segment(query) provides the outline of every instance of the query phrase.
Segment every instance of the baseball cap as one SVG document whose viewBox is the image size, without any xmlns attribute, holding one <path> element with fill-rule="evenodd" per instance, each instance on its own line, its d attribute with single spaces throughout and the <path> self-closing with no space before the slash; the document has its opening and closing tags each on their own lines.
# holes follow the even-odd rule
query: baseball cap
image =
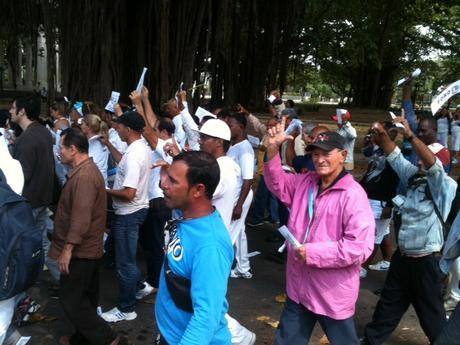
<svg viewBox="0 0 460 345">
<path fill-rule="evenodd" d="M 134 131 L 141 132 L 145 126 L 145 122 L 143 118 L 138 112 L 134 111 L 130 111 L 123 113 L 121 116 L 116 119 L 116 122 L 122 124 L 127 127 L 133 129 Z"/>
<path fill-rule="evenodd" d="M 450 163 L 450 154 L 449 150 L 439 143 L 434 143 L 429 145 L 428 146 L 428 147 L 433 154 L 439 159 L 444 167 L 448 166 Z"/>
<path fill-rule="evenodd" d="M 307 146 L 306 151 L 310 151 L 316 148 L 323 150 L 328 152 L 334 149 L 338 149 L 342 150 L 344 149 L 345 139 L 339 134 L 336 132 L 329 131 L 321 133 L 317 136 L 314 142 Z"/>
<path fill-rule="evenodd" d="M 202 125 L 199 131 L 199 133 L 207 135 L 212 137 L 219 138 L 225 140 L 230 141 L 231 137 L 231 132 L 229 127 L 226 122 L 223 121 L 218 119 L 209 119 Z"/>
<path fill-rule="evenodd" d="M 338 115 L 336 114 L 340 114 L 342 118 L 342 121 L 349 121 L 351 118 L 351 114 L 345 109 L 337 109 L 337 113 L 331 117 L 334 121 L 338 121 Z"/>
</svg>

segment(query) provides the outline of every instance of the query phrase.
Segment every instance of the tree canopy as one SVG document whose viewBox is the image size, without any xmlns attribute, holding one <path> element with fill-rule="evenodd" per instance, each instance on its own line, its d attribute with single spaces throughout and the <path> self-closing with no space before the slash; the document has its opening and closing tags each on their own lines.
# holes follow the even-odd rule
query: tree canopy
<svg viewBox="0 0 460 345">
<path fill-rule="evenodd" d="M 173 96 L 183 80 L 187 88 L 210 81 L 211 102 L 240 102 L 251 107 L 262 107 L 266 95 L 271 89 L 279 88 L 282 92 L 288 88 L 309 90 L 313 87 L 331 92 L 342 98 L 348 97 L 356 106 L 389 107 L 394 90 L 395 81 L 419 66 L 425 71 L 424 87 L 434 91 L 438 86 L 457 80 L 460 74 L 460 38 L 458 24 L 460 20 L 460 6 L 451 1 L 419 0 L 288 0 L 163 0 L 140 2 L 123 0 L 77 1 L 51 0 L 0 0 L 0 50 L 5 64 L 11 68 L 14 77 L 21 63 L 18 58 L 18 46 L 27 42 L 31 43 L 33 52 L 37 53 L 37 36 L 40 31 L 46 38 L 49 97 L 54 98 L 58 72 L 62 78 L 62 93 L 73 99 L 90 99 L 100 103 L 106 102 L 111 90 L 117 90 L 126 95 L 134 88 L 143 66 L 150 68 L 146 83 L 157 106 Z M 59 69 L 56 69 L 56 52 L 59 52 Z M 196 102 L 201 92 L 195 92 Z"/>
</svg>

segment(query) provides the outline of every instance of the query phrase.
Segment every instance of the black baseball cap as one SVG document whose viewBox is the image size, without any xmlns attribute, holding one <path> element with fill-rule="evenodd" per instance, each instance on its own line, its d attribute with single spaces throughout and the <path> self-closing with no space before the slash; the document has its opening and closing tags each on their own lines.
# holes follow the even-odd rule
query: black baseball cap
<svg viewBox="0 0 460 345">
<path fill-rule="evenodd" d="M 137 132 L 142 132 L 145 126 L 145 122 L 143 118 L 138 112 L 134 111 L 130 111 L 123 113 L 121 116 L 116 119 L 116 122 L 122 124 L 127 127 L 132 129 Z"/>
<path fill-rule="evenodd" d="M 344 150 L 345 139 L 341 135 L 336 132 L 328 131 L 329 132 L 324 132 L 318 135 L 315 139 L 315 141 L 307 146 L 306 151 L 310 151 L 317 148 L 328 152 L 336 149 Z"/>
</svg>

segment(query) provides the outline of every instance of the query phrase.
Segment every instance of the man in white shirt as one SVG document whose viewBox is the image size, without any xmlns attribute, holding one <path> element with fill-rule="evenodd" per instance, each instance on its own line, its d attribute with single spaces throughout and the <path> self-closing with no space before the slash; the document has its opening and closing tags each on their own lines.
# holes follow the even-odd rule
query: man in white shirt
<svg viewBox="0 0 460 345">
<path fill-rule="evenodd" d="M 117 306 L 101 315 L 108 322 L 115 322 L 123 320 L 134 320 L 137 316 L 135 311 L 136 295 L 141 283 L 141 274 L 136 262 L 137 247 L 139 227 L 143 224 L 147 215 L 149 206 L 148 190 L 150 176 L 151 150 L 147 143 L 142 137 L 142 133 L 145 126 L 144 120 L 140 114 L 134 111 L 130 111 L 125 113 L 117 119 L 118 125 L 117 130 L 120 138 L 129 145 L 120 161 L 114 183 L 113 189 L 108 189 L 107 193 L 113 198 L 113 207 L 115 211 L 115 218 L 112 225 L 113 237 L 115 248 L 115 257 L 119 287 L 119 301 Z"/>
<path fill-rule="evenodd" d="M 199 130 L 200 138 L 200 146 L 201 150 L 211 154 L 217 161 L 219 165 L 220 173 L 219 183 L 213 195 L 212 203 L 221 215 L 221 216 L 228 231 L 231 226 L 233 209 L 237 202 L 240 194 L 241 185 L 240 184 L 241 170 L 237 163 L 231 158 L 225 155 L 230 146 L 231 132 L 229 127 L 224 121 L 216 119 L 210 119 L 203 124 Z M 251 345 L 255 343 L 256 338 L 255 334 L 244 327 L 238 321 L 226 314 L 228 325 L 232 338 L 232 345 Z M 236 243 L 232 242 L 233 246 Z"/>
<path fill-rule="evenodd" d="M 231 277 L 248 279 L 252 278 L 252 274 L 250 270 L 250 265 L 248 257 L 247 240 L 245 229 L 245 220 L 253 198 L 252 186 L 254 171 L 254 151 L 250 143 L 246 138 L 246 117 L 240 113 L 232 113 L 228 118 L 227 122 L 231 131 L 231 141 L 232 145 L 226 154 L 233 159 L 240 167 L 241 171 L 241 176 L 239 180 L 240 190 L 239 197 L 236 204 L 233 209 L 232 220 L 230 228 L 230 233 L 232 241 L 235 245 L 235 254 L 237 263 L 235 269 L 232 270 Z"/>
<path fill-rule="evenodd" d="M 146 220 L 140 228 L 139 237 L 139 243 L 143 250 L 145 255 L 147 271 L 147 276 L 142 289 L 136 293 L 136 298 L 141 299 L 158 289 L 159 285 L 159 279 L 164 256 L 164 228 L 165 224 L 171 217 L 171 211 L 165 204 L 163 191 L 160 187 L 160 175 L 161 167 L 154 165 L 161 160 L 171 165 L 172 161 L 172 157 L 165 153 L 164 148 L 165 144 L 169 143 L 173 143 L 173 137 L 175 130 L 175 126 L 170 118 L 163 117 L 156 120 L 153 131 L 149 131 L 150 135 L 145 134 L 150 146 L 153 150 L 151 156 L 151 163 L 154 166 L 150 173 L 149 196 L 149 210 Z"/>
<path fill-rule="evenodd" d="M 345 138 L 344 148 L 348 153 L 344 163 L 344 169 L 351 172 L 354 168 L 354 157 L 353 153 L 354 151 L 355 141 L 357 137 L 357 132 L 355 128 L 351 124 L 349 120 L 351 119 L 350 113 L 344 109 L 337 109 L 337 114 L 331 117 L 333 120 L 337 122 L 338 129 L 337 131 L 341 136 Z"/>
</svg>

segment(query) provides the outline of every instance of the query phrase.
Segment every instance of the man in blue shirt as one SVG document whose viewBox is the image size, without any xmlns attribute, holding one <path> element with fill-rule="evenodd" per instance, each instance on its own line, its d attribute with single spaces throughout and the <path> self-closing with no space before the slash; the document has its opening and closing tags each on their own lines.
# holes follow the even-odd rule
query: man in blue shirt
<svg viewBox="0 0 460 345">
<path fill-rule="evenodd" d="M 165 263 L 160 278 L 159 290 L 156 301 L 155 314 L 161 337 L 158 344 L 215 344 L 231 344 L 231 338 L 225 317 L 228 307 L 226 296 L 228 280 L 233 259 L 233 250 L 230 237 L 220 215 L 212 205 L 212 197 L 220 178 L 219 166 L 216 160 L 208 153 L 195 151 L 181 153 L 174 157 L 173 163 L 162 176 L 161 183 L 166 204 L 171 209 L 181 210 L 182 215 L 180 219 L 168 223 L 169 237 L 166 247 Z"/>
</svg>

